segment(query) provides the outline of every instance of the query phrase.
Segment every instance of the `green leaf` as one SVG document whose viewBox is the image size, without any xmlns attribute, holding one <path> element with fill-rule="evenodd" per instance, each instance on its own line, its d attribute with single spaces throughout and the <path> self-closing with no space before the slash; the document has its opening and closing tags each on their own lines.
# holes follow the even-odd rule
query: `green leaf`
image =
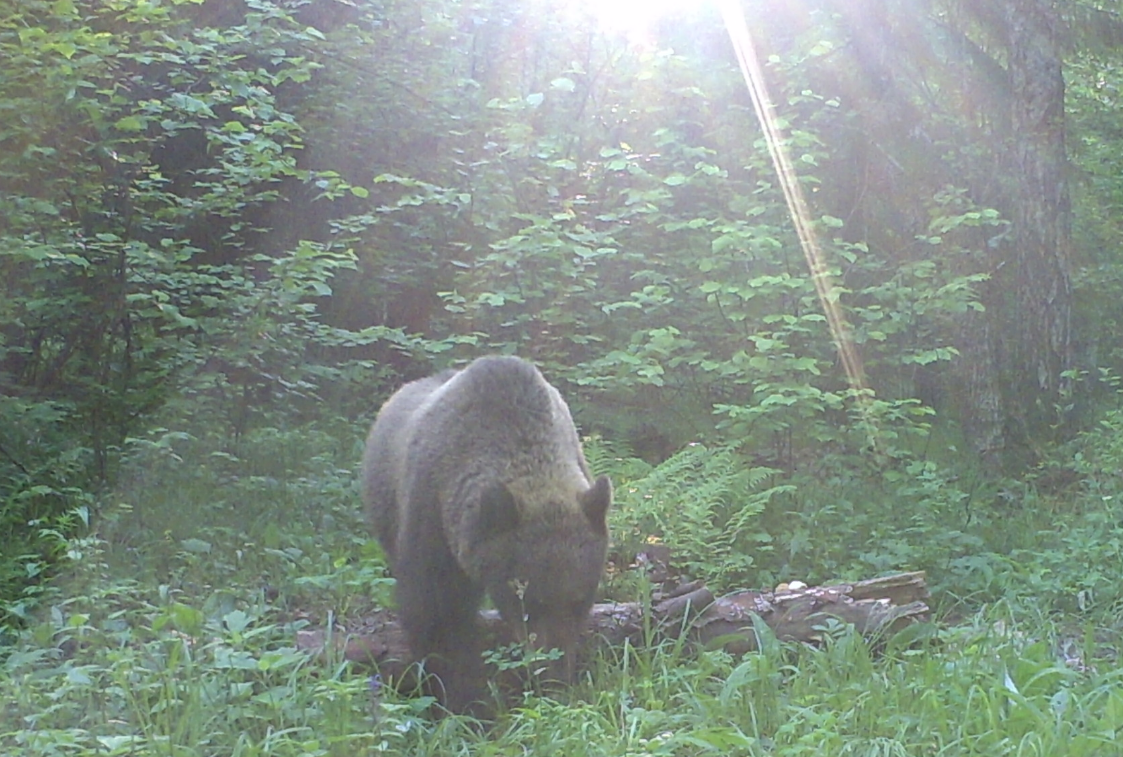
<svg viewBox="0 0 1123 757">
<path fill-rule="evenodd" d="M 229 631 L 235 634 L 243 633 L 252 621 L 252 617 L 242 610 L 233 610 L 223 615 L 223 623 Z"/>
<path fill-rule="evenodd" d="M 370 192 L 366 188 L 359 186 L 351 186 L 350 191 L 354 196 L 365 199 L 369 197 Z"/>
<path fill-rule="evenodd" d="M 209 105 L 201 99 L 185 93 L 178 92 L 172 94 L 169 100 L 176 108 L 193 115 L 204 115 L 212 117 L 214 116 Z"/>
<path fill-rule="evenodd" d="M 210 553 L 212 550 L 212 545 L 208 542 L 194 538 L 189 538 L 181 541 L 181 545 L 184 550 L 195 553 Z"/>
<path fill-rule="evenodd" d="M 114 127 L 120 131 L 134 132 L 143 131 L 146 127 L 146 122 L 139 117 L 134 115 L 130 115 L 119 119 L 115 122 Z"/>
<path fill-rule="evenodd" d="M 97 736 L 97 741 L 111 754 L 129 754 L 140 753 L 144 751 L 144 737 L 134 734 L 129 735 L 109 736 Z"/>
</svg>

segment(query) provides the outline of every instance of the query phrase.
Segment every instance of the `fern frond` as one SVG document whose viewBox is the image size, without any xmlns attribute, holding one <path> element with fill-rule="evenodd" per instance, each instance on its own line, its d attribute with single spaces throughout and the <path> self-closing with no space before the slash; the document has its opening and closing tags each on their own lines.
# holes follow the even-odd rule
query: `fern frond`
<svg viewBox="0 0 1123 757">
<path fill-rule="evenodd" d="M 606 440 L 598 436 L 587 437 L 583 442 L 584 455 L 591 471 L 596 475 L 608 475 L 613 481 L 615 485 L 619 486 L 629 481 L 646 476 L 653 469 L 650 464 L 633 456 L 625 444 Z"/>
<path fill-rule="evenodd" d="M 790 485 L 767 486 L 778 472 L 771 468 L 750 467 L 734 449 L 725 447 L 711 448 L 696 444 L 687 447 L 641 476 L 632 478 L 617 486 L 614 524 L 627 540 L 633 540 L 636 546 L 653 538 L 661 540 L 671 548 L 678 562 L 684 564 L 693 576 L 719 583 L 743 579 L 753 564 L 753 552 L 769 540 L 768 536 L 752 528 L 752 523 L 774 496 L 792 490 Z"/>
</svg>

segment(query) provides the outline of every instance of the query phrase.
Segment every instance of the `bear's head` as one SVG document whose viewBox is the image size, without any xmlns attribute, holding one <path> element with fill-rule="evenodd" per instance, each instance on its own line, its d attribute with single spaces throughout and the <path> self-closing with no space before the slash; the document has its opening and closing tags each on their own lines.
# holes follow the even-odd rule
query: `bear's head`
<svg viewBox="0 0 1123 757">
<path fill-rule="evenodd" d="M 586 624 L 604 568 L 608 541 L 606 517 L 613 496 L 609 478 L 601 476 L 573 502 L 555 502 L 547 507 L 524 508 L 506 486 L 498 484 L 484 492 L 480 505 L 480 549 L 475 552 L 477 577 L 504 619 L 519 638 L 542 650 L 559 649 L 564 654 L 548 671 L 548 678 L 568 682 L 573 678 L 576 643 Z"/>
</svg>

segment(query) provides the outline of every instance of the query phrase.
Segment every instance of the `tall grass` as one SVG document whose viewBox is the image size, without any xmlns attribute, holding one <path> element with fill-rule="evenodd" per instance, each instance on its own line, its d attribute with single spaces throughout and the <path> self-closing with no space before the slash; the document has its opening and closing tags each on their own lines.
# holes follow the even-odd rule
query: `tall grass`
<svg viewBox="0 0 1123 757">
<path fill-rule="evenodd" d="M 1123 755 L 1123 669 L 1115 654 L 1110 605 L 1097 614 L 1046 602 L 1035 607 L 1031 584 L 1012 578 L 1005 586 L 1023 591 L 938 624 L 916 644 L 899 639 L 864 640 L 845 628 L 824 628 L 825 644 L 816 648 L 766 637 L 761 651 L 740 657 L 667 643 L 603 650 L 580 682 L 557 701 L 528 695 L 486 726 L 460 718 L 432 719 L 425 714 L 427 702 L 399 696 L 341 660 L 309 655 L 294 644 L 296 630 L 333 619 L 345 624 L 390 597 L 388 580 L 358 512 L 353 466 L 358 440 L 305 428 L 298 433 L 263 432 L 236 451 L 175 434 L 134 449 L 131 483 L 107 499 L 90 537 L 70 542 L 71 570 L 45 613 L 0 657 L 0 755 L 307 756 L 406 755 L 969 755 Z M 1099 515 L 1056 529 L 1053 545 L 1034 558 L 1026 540 L 1018 544 L 1022 574 L 1036 576 L 1060 595 L 1079 578 L 1063 573 L 1062 551 L 1095 548 L 1110 556 L 1117 527 Z M 1089 561 L 1073 555 L 1075 569 L 1086 571 Z M 861 565 L 862 545 L 855 545 L 855 565 Z"/>
</svg>

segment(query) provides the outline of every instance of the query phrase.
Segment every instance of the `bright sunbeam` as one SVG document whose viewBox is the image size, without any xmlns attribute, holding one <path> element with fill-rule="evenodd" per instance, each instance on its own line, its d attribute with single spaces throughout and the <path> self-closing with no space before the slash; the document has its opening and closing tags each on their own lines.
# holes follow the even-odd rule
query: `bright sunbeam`
<svg viewBox="0 0 1123 757">
<path fill-rule="evenodd" d="M 794 225 L 843 367 L 866 427 L 872 449 L 879 450 L 876 426 L 871 410 L 871 397 L 865 382 L 864 368 L 852 334 L 852 328 L 838 303 L 839 297 L 819 240 L 811 213 L 790 156 L 784 144 L 784 134 L 775 113 L 764 75 L 754 47 L 751 33 L 738 0 L 721 0 L 720 5 L 725 24 L 759 121 Z"/>
<path fill-rule="evenodd" d="M 812 215 L 785 144 L 785 136 L 775 113 L 740 0 L 569 0 L 571 8 L 596 19 L 603 30 L 623 33 L 633 38 L 642 38 L 656 22 L 672 14 L 695 13 L 711 2 L 719 7 L 774 165 L 786 202 L 844 370 L 869 435 L 871 446 L 876 451 L 879 447 L 875 423 L 870 406 L 871 395 L 865 381 L 864 368 L 852 334 L 852 328 L 838 302 L 839 296 L 819 240 Z"/>
</svg>

